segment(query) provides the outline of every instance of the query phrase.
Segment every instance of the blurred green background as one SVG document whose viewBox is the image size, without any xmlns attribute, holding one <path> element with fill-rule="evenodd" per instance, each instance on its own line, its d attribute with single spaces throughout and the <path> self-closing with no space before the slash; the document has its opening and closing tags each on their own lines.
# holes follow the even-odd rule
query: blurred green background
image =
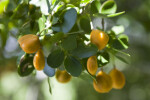
<svg viewBox="0 0 150 100">
<path fill-rule="evenodd" d="M 98 93 L 94 90 L 92 85 L 78 78 L 73 78 L 69 83 L 65 84 L 61 84 L 56 81 L 54 76 L 50 79 L 52 88 L 52 96 L 49 92 L 48 88 L 47 77 L 41 72 L 37 72 L 36 79 L 32 76 L 21 78 L 17 73 L 17 64 L 16 66 L 17 57 L 21 51 L 18 44 L 16 39 L 17 29 L 9 23 L 9 18 L 2 15 L 1 9 L 6 2 L 2 2 L 7 0 L 0 0 L 0 100 L 150 100 L 150 43 L 150 0 L 115 0 L 118 5 L 118 11 L 126 11 L 125 14 L 115 18 L 107 19 L 105 24 L 108 29 L 112 25 L 123 25 L 125 28 L 125 32 L 123 32 L 129 36 L 130 48 L 126 51 L 131 55 L 130 64 L 125 64 L 117 60 L 116 61 L 116 67 L 124 73 L 126 78 L 126 84 L 124 88 L 120 90 L 113 89 L 109 93 L 103 94 Z M 112 69 L 112 65 L 111 63 L 104 67 L 104 71 L 108 72 Z M 8 0 L 11 2 L 14 0 Z M 34 0 L 37 1 L 39 0 Z M 16 5 L 11 5 L 14 6 Z"/>
</svg>

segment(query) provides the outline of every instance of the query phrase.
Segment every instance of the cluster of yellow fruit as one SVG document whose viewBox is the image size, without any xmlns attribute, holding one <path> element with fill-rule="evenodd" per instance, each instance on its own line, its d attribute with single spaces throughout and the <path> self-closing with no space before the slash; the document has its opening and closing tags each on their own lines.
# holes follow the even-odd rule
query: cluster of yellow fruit
<svg viewBox="0 0 150 100">
<path fill-rule="evenodd" d="M 44 69 L 45 65 L 45 60 L 44 56 L 43 51 L 41 48 L 39 37 L 37 35 L 29 34 L 27 35 L 25 35 L 19 38 L 18 43 L 19 41 L 20 46 L 24 52 L 29 53 L 27 54 L 36 53 L 33 59 L 33 64 L 36 70 L 40 70 L 39 71 Z M 58 82 L 62 83 L 66 83 L 70 81 L 71 77 L 71 75 L 70 75 L 64 70 L 65 71 L 57 70 L 56 74 L 56 78 L 58 81 Z"/>
<path fill-rule="evenodd" d="M 118 71 L 115 67 L 110 73 L 109 75 L 102 71 L 99 72 L 96 76 L 96 80 L 94 80 L 93 85 L 96 91 L 101 92 L 99 93 L 104 93 L 109 92 L 112 88 L 119 89 L 123 88 L 123 87 L 125 83 L 125 78 L 122 72 Z M 20 38 L 19 37 L 18 43 L 19 41 L 20 46 L 23 50 L 25 52 L 29 54 L 34 53 L 36 53 L 33 59 L 33 64 L 36 70 L 43 70 L 45 66 L 45 58 L 43 53 L 43 49 L 42 51 L 41 46 L 39 38 L 37 35 L 29 34 L 27 35 L 25 35 Z M 90 37 L 90 41 L 97 46 L 99 50 L 101 50 L 105 48 L 109 40 L 109 36 L 104 32 L 99 30 L 92 30 Z M 87 65 L 87 69 L 91 75 L 95 75 L 97 71 L 98 67 L 97 61 L 97 57 L 96 56 L 92 56 L 88 58 Z M 65 83 L 69 82 L 72 76 L 68 74 L 64 69 L 64 71 L 58 70 L 57 69 L 55 76 L 59 83 Z"/>
<path fill-rule="evenodd" d="M 106 73 L 102 71 L 98 72 L 98 74 L 96 76 L 96 80 L 94 80 L 93 85 L 95 90 L 100 93 L 105 93 L 109 92 L 112 88 L 119 89 L 123 88 L 125 84 L 125 78 L 122 72 L 121 72 L 115 68 L 114 69 L 113 68 L 109 74 L 106 74 Z M 92 30 L 90 40 L 91 38 L 91 42 L 96 45 L 99 49 L 100 50 L 102 50 L 107 44 L 109 40 L 109 39 L 108 35 L 104 32 L 99 30 Z M 98 69 L 97 58 L 96 56 L 92 56 L 88 58 L 87 63 L 87 68 L 88 72 L 92 75 L 95 75 Z"/>
</svg>

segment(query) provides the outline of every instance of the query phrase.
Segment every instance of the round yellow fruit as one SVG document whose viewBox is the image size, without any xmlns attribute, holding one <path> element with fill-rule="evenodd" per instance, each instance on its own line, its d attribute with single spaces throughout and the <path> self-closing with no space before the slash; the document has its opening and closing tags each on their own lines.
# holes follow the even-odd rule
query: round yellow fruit
<svg viewBox="0 0 150 100">
<path fill-rule="evenodd" d="M 34 66 L 36 70 L 43 70 L 45 66 L 45 60 L 44 55 L 42 49 L 39 49 L 35 55 L 33 61 Z"/>
<path fill-rule="evenodd" d="M 65 70 L 61 71 L 62 70 L 57 70 L 56 73 L 56 78 L 58 82 L 62 83 L 66 83 L 70 81 L 72 77 L 70 77 L 72 76 L 68 74 Z"/>
<path fill-rule="evenodd" d="M 125 78 L 122 72 L 121 72 L 115 68 L 114 69 L 113 68 L 109 74 L 111 76 L 113 83 L 113 88 L 118 89 L 120 89 L 124 87 L 125 83 Z"/>
<path fill-rule="evenodd" d="M 104 72 L 102 71 L 100 71 L 96 77 L 96 82 L 94 79 L 93 85 L 95 90 L 100 93 L 105 93 L 109 92 L 112 88 L 112 80 L 110 76 Z"/>
<path fill-rule="evenodd" d="M 91 42 L 97 46 L 99 50 L 101 50 L 105 48 L 109 40 L 109 36 L 104 32 L 99 30 L 92 30 L 90 37 Z"/>
<path fill-rule="evenodd" d="M 92 75 L 95 75 L 98 68 L 97 60 L 96 56 L 92 56 L 88 58 L 87 63 L 87 68 L 88 72 Z"/>
<path fill-rule="evenodd" d="M 36 53 L 34 52 L 38 51 L 39 47 L 40 49 L 40 44 L 39 37 L 37 35 L 29 34 L 27 35 L 25 35 L 19 38 L 18 43 L 19 41 L 20 46 L 23 50 L 24 52 L 29 53 Z"/>
</svg>

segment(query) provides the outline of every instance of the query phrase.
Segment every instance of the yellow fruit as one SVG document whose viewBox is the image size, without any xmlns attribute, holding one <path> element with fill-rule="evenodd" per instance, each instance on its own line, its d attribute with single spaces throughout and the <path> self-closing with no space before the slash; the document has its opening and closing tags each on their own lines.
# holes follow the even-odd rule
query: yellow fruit
<svg viewBox="0 0 150 100">
<path fill-rule="evenodd" d="M 45 60 L 44 55 L 42 49 L 39 49 L 35 55 L 33 61 L 34 66 L 36 70 L 43 70 L 45 66 Z"/>
<path fill-rule="evenodd" d="M 109 36 L 104 32 L 99 30 L 92 30 L 90 37 L 91 42 L 96 45 L 99 49 L 100 50 L 101 50 L 106 47 L 107 44 L 109 40 Z"/>
<path fill-rule="evenodd" d="M 91 75 L 95 75 L 98 68 L 97 60 L 96 56 L 92 56 L 88 58 L 87 63 L 87 69 Z"/>
<path fill-rule="evenodd" d="M 100 93 L 105 93 L 109 92 L 112 88 L 112 81 L 111 77 L 104 72 L 102 71 L 100 71 L 96 77 L 96 82 L 94 79 L 93 85 L 95 90 Z"/>
<path fill-rule="evenodd" d="M 56 78 L 58 82 L 62 83 L 66 83 L 70 81 L 71 79 L 71 75 L 68 74 L 65 70 L 61 71 L 62 70 L 57 70 L 56 73 Z"/>
<path fill-rule="evenodd" d="M 111 76 L 113 83 L 113 88 L 118 89 L 120 89 L 124 87 L 125 83 L 125 78 L 122 72 L 121 72 L 115 68 L 114 69 L 113 68 L 109 74 Z"/>
<path fill-rule="evenodd" d="M 20 46 L 23 50 L 24 52 L 29 53 L 34 53 L 40 48 L 40 44 L 39 37 L 37 35 L 29 34 L 27 35 L 25 35 L 19 38 L 18 43 L 19 41 Z"/>
</svg>

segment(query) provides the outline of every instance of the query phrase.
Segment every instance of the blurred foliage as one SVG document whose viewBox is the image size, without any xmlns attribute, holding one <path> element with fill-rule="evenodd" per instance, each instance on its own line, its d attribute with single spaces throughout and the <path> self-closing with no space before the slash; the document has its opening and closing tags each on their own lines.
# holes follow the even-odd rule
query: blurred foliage
<svg viewBox="0 0 150 100">
<path fill-rule="evenodd" d="M 106 28 L 108 29 L 113 26 L 113 22 L 119 24 L 111 30 L 116 31 L 116 27 L 120 28 L 119 32 L 125 31 L 124 33 L 129 36 L 130 47 L 127 51 L 133 56 L 130 60 L 130 64 L 128 65 L 125 64 L 116 59 L 116 64 L 118 69 L 123 70 L 126 77 L 126 83 L 125 87 L 121 90 L 113 90 L 107 94 L 100 94 L 95 91 L 91 85 L 87 84 L 87 82 L 73 78 L 71 82 L 65 85 L 60 84 L 53 80 L 56 79 L 51 79 L 54 83 L 50 84 L 55 87 L 53 87 L 53 95 L 50 95 L 48 91 L 48 86 L 47 82 L 42 80 L 39 78 L 36 79 L 31 76 L 27 78 L 19 78 L 17 74 L 16 64 L 17 56 L 22 54 L 18 46 L 16 38 L 21 34 L 29 33 L 36 33 L 43 28 L 38 29 L 38 23 L 42 23 L 40 20 L 36 21 L 40 18 L 44 19 L 40 12 L 41 8 L 33 5 L 30 8 L 26 7 L 27 0 L 1 0 L 0 3 L 0 98 L 3 98 L 3 100 L 15 100 L 19 99 L 24 100 L 44 100 L 50 100 L 48 99 L 56 100 L 60 100 L 58 99 L 65 100 L 97 100 L 101 99 L 108 100 L 150 100 L 150 94 L 149 76 L 150 78 L 149 70 L 150 62 L 149 64 L 150 56 L 150 45 L 148 44 L 150 40 L 150 34 L 149 36 L 150 30 L 149 26 L 150 18 L 150 0 L 115 0 L 118 6 L 117 12 L 126 11 L 126 14 L 116 18 L 111 19 L 111 21 L 109 17 L 106 21 Z M 91 1 L 89 0 L 67 0 L 67 2 L 72 2 L 76 4 L 74 5 L 79 5 L 79 1 L 83 2 L 86 1 Z M 128 39 L 126 38 L 122 39 L 121 36 L 115 41 L 117 45 Z M 107 72 L 113 67 L 109 64 L 103 69 Z M 8 13 L 2 13 L 3 10 L 1 5 L 6 5 L 8 9 L 3 9 Z M 24 9 L 20 9 L 16 6 L 22 2 L 22 1 L 26 2 L 20 5 Z M 85 19 L 88 19 L 85 15 L 84 23 L 90 23 Z M 57 17 L 53 19 L 54 23 L 57 23 Z M 122 26 L 118 26 L 121 24 L 126 28 L 122 30 Z M 18 16 L 18 11 L 23 13 Z M 126 48 L 126 44 L 121 47 L 122 48 Z M 83 24 L 81 24 L 82 29 L 84 30 Z M 114 44 L 113 47 L 118 48 Z M 13 46 L 9 44 L 14 43 Z M 103 2 L 106 0 L 100 0 Z M 99 8 L 99 5 L 95 6 Z M 99 12 L 97 9 L 95 12 Z M 85 48 L 82 45 L 81 48 Z M 53 37 L 54 39 L 58 37 Z M 41 75 L 40 73 L 36 75 Z M 69 49 L 65 47 L 67 50 Z"/>
</svg>

